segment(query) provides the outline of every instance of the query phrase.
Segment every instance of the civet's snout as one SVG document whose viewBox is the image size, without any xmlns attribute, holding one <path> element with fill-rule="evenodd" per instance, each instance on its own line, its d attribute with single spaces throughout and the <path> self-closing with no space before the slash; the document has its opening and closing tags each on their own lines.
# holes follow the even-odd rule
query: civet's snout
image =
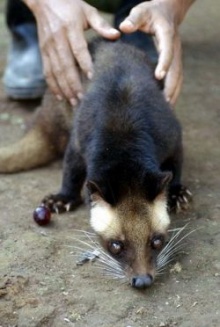
<svg viewBox="0 0 220 327">
<path fill-rule="evenodd" d="M 131 286 L 138 289 L 144 289 L 152 285 L 153 283 L 153 279 L 152 275 L 148 274 L 146 275 L 140 275 L 132 277 L 131 282 Z"/>
</svg>

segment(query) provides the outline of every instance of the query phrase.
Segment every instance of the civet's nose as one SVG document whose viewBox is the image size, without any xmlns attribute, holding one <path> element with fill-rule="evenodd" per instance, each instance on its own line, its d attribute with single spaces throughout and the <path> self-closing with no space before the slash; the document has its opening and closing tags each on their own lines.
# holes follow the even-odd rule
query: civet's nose
<svg viewBox="0 0 220 327">
<path fill-rule="evenodd" d="M 133 277 L 131 282 L 131 286 L 139 289 L 143 289 L 148 287 L 152 285 L 153 281 L 153 277 L 149 274 L 145 275 L 142 275 Z"/>
</svg>

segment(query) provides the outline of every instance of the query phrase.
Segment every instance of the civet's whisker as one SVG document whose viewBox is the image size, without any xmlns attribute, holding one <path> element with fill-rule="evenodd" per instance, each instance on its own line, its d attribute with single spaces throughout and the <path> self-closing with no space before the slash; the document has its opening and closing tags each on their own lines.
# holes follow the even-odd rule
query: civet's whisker
<svg viewBox="0 0 220 327">
<path fill-rule="evenodd" d="M 98 256 L 94 256 L 94 261 L 98 262 L 93 266 L 94 268 L 101 269 L 104 275 L 116 279 L 126 279 L 126 275 L 125 275 L 124 271 L 118 262 L 107 253 L 103 249 L 99 244 L 96 239 L 96 234 L 92 233 L 81 230 L 76 230 L 77 237 L 73 237 L 74 241 L 78 242 L 81 246 L 73 245 L 68 247 L 77 251 L 72 255 L 79 258 L 78 264 L 83 264 L 83 260 L 84 260 L 83 256 L 85 256 L 85 261 L 89 261 L 90 259 L 89 254 L 94 254 L 96 250 Z M 88 241 L 83 240 L 78 237 L 86 237 Z M 86 252 L 88 252 L 88 260 L 86 256 Z M 83 258 L 80 260 L 80 256 Z M 99 266 L 97 263 L 101 263 Z"/>
<path fill-rule="evenodd" d="M 79 259 L 78 264 L 82 264 L 86 261 L 95 261 L 94 268 L 99 269 L 103 271 L 103 275 L 110 277 L 114 279 L 119 279 L 123 283 L 127 282 L 128 278 L 125 273 L 125 269 L 123 269 L 119 262 L 116 260 L 103 249 L 98 242 L 95 233 L 93 233 L 81 230 L 75 230 L 77 237 L 72 239 L 77 242 L 78 242 L 79 246 L 75 245 L 69 246 L 68 247 L 74 250 L 77 253 L 70 253 L 75 257 Z M 190 231 L 182 236 L 182 233 L 187 229 L 188 223 L 184 227 L 171 229 L 167 232 L 172 234 L 170 239 L 163 249 L 159 254 L 157 258 L 156 277 L 163 275 L 166 270 L 168 265 L 173 261 L 176 255 L 182 251 L 185 245 L 184 240 L 192 234 L 195 230 Z M 81 239 L 82 238 L 86 238 L 88 241 Z M 82 257 L 80 260 L 80 256 Z"/>
<path fill-rule="evenodd" d="M 162 275 L 164 273 L 167 266 L 169 264 L 173 261 L 176 255 L 183 249 L 185 245 L 183 241 L 196 230 L 193 230 L 185 234 L 181 237 L 180 237 L 183 232 L 185 231 L 188 224 L 186 224 L 186 225 L 180 228 L 176 228 L 168 231 L 173 233 L 169 241 L 163 249 L 159 254 L 157 258 L 157 263 L 156 276 Z"/>
</svg>

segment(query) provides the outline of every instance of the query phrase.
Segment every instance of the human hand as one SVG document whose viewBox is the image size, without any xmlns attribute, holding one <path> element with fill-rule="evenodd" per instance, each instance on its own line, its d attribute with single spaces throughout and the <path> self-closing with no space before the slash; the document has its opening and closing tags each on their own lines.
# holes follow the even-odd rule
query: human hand
<svg viewBox="0 0 220 327">
<path fill-rule="evenodd" d="M 180 92 L 183 78 L 182 65 L 181 43 L 178 31 L 178 24 L 181 20 L 177 16 L 178 11 L 172 7 L 173 2 L 164 0 L 154 0 L 149 2 L 144 2 L 134 7 L 127 18 L 120 24 L 119 29 L 125 33 L 131 33 L 138 30 L 155 35 L 156 44 L 159 54 L 159 60 L 155 72 L 155 76 L 158 80 L 165 78 L 165 82 L 164 93 L 167 101 L 174 105 Z"/>
<path fill-rule="evenodd" d="M 110 39 L 115 39 L 120 36 L 120 32 L 110 26 L 100 15 L 96 9 L 81 0 L 46 0 L 24 0 L 35 16 L 37 21 L 38 32 L 45 77 L 50 88 L 59 100 L 65 98 L 69 99 L 73 106 L 77 104 L 77 100 L 82 98 L 83 94 L 80 76 L 80 70 L 90 79 L 93 71 L 92 61 L 88 49 L 84 34 L 85 30 L 91 27 L 99 34 L 104 37 Z"/>
</svg>

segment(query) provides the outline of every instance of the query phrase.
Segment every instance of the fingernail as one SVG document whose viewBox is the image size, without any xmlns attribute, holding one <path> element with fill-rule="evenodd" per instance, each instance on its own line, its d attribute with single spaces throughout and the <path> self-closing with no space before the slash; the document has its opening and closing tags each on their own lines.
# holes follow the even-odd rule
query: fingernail
<svg viewBox="0 0 220 327">
<path fill-rule="evenodd" d="M 77 101 L 75 98 L 71 98 L 70 101 L 70 102 L 72 106 L 76 106 L 78 102 Z"/>
<path fill-rule="evenodd" d="M 117 29 L 111 28 L 109 31 L 110 33 L 115 35 L 120 33 Z"/>
<path fill-rule="evenodd" d="M 83 93 L 79 92 L 78 91 L 77 96 L 79 99 L 80 100 L 84 99 L 83 98 Z"/>
<path fill-rule="evenodd" d="M 162 79 L 165 77 L 166 73 L 167 72 L 163 70 L 163 72 L 162 70 L 159 74 L 159 78 Z"/>
<path fill-rule="evenodd" d="M 126 24 L 127 27 L 134 27 L 134 25 L 130 20 L 126 20 L 122 23 Z"/>
<path fill-rule="evenodd" d="M 62 101 L 63 99 L 64 98 L 60 95 L 56 95 L 56 97 L 58 101 Z"/>
<path fill-rule="evenodd" d="M 93 76 L 93 73 L 91 71 L 87 73 L 87 78 L 91 80 Z"/>
</svg>

